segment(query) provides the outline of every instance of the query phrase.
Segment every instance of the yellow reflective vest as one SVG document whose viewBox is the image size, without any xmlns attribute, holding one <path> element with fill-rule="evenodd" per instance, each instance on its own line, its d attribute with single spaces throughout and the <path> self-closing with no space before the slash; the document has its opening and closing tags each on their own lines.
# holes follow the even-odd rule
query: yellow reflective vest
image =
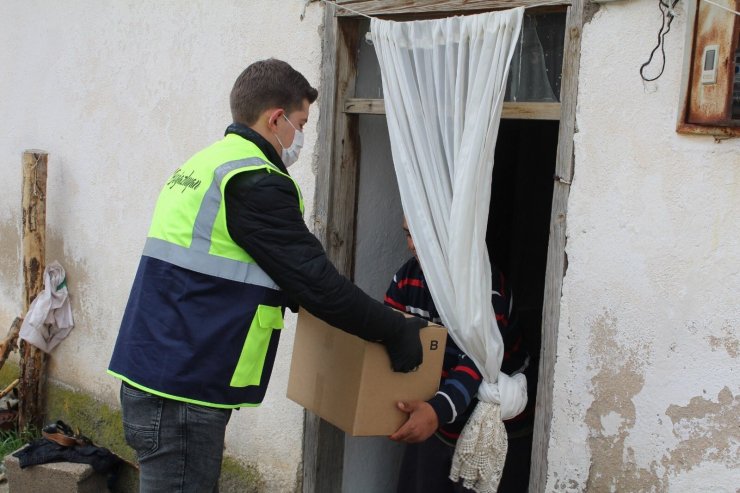
<svg viewBox="0 0 740 493">
<path fill-rule="evenodd" d="M 236 134 L 228 134 L 225 138 L 198 153 L 173 173 L 159 193 L 149 232 L 122 322 L 108 372 L 135 387 L 163 397 L 210 406 L 228 408 L 257 405 L 262 401 L 271 373 L 283 320 L 285 297 L 276 284 L 231 237 L 227 228 L 224 196 L 227 182 L 238 173 L 259 171 L 283 175 L 296 186 L 301 213 L 304 207 L 300 190 L 295 180 L 272 164 L 254 143 Z"/>
</svg>

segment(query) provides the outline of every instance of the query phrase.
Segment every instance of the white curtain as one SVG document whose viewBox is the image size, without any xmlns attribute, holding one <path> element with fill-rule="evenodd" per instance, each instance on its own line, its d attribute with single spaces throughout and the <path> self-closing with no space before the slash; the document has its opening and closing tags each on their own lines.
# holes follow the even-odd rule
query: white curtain
<svg viewBox="0 0 740 493">
<path fill-rule="evenodd" d="M 485 242 L 490 196 L 494 153 L 509 65 L 521 28 L 523 7 L 506 11 L 426 21 L 400 22 L 372 19 L 370 38 L 376 50 L 381 71 L 391 148 L 403 206 L 419 259 L 437 309 L 452 338 L 475 363 L 485 378 L 477 394 L 481 401 L 458 442 L 451 474 L 452 479 L 463 479 L 465 486 L 480 492 L 496 491 L 506 451 L 506 434 L 501 420 L 518 415 L 526 405 L 526 380 L 522 374 L 512 378 L 500 373 L 503 345 L 491 304 L 491 269 Z"/>
</svg>

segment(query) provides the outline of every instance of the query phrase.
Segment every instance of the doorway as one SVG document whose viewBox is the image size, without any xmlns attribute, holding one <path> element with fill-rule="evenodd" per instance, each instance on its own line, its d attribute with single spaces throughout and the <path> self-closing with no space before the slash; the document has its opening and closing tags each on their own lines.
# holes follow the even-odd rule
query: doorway
<svg viewBox="0 0 740 493">
<path fill-rule="evenodd" d="M 545 22 L 536 26 L 545 49 L 544 63 L 554 95 L 564 95 L 564 103 L 551 99 L 508 98 L 504 105 L 497 152 L 487 239 L 493 258 L 509 276 L 523 312 L 523 325 L 535 357 L 541 344 L 543 353 L 540 382 L 537 418 L 535 425 L 531 488 L 541 490 L 546 471 L 546 454 L 551 406 L 552 367 L 555 348 L 552 339 L 557 333 L 558 305 L 563 268 L 565 210 L 572 167 L 572 139 L 575 116 L 578 46 L 564 38 L 565 32 L 579 32 L 583 16 L 580 8 L 550 7 L 537 11 L 558 18 L 548 29 Z M 323 122 L 318 131 L 320 140 L 315 230 L 338 268 L 374 297 L 381 300 L 392 275 L 408 256 L 400 229 L 402 216 L 387 134 L 379 71 L 372 46 L 365 43 L 366 21 L 346 14 L 337 17 L 328 9 L 325 48 L 331 56 L 323 71 L 320 105 Z M 304 446 L 304 491 L 350 491 L 393 491 L 402 448 L 385 438 L 347 438 L 308 413 Z M 541 95 L 542 86 L 528 86 L 520 79 L 518 89 Z M 550 45 L 560 49 L 548 51 L 541 33 L 543 27 L 551 33 Z M 526 56 L 519 58 L 520 65 L 529 61 Z M 555 173 L 565 178 L 553 182 Z"/>
<path fill-rule="evenodd" d="M 519 313 L 519 323 L 528 346 L 535 377 L 540 346 L 540 333 L 555 161 L 558 138 L 558 121 L 501 120 L 493 174 L 491 207 L 486 238 L 492 261 L 499 266 L 511 283 Z M 355 267 L 354 282 L 376 299 L 381 300 L 396 270 L 409 258 L 401 225 L 403 214 L 393 168 L 385 119 L 375 115 L 362 115 L 359 120 L 361 148 L 356 229 Z M 383 492 L 394 491 L 404 446 L 382 437 L 346 437 L 342 492 Z M 537 378 L 528 378 L 529 396 L 536 396 Z M 537 145 L 531 145 L 532 136 L 537 136 Z"/>
<path fill-rule="evenodd" d="M 542 312 L 555 163 L 558 139 L 558 121 L 518 120 L 501 120 L 494 164 L 491 201 L 486 239 L 490 258 L 502 271 L 512 286 L 519 317 L 519 322 L 532 359 L 530 363 L 536 366 L 540 351 Z M 536 381 L 535 386 L 529 395 L 536 394 Z M 536 136 L 536 145 L 532 145 L 532 137 Z"/>
</svg>

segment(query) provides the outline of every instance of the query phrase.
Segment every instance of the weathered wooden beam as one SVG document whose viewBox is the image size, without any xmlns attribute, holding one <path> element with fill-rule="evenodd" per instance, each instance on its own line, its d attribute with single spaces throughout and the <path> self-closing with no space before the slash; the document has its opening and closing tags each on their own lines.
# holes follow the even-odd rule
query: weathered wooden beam
<svg viewBox="0 0 740 493">
<path fill-rule="evenodd" d="M 1 391 L 0 392 L 0 398 L 4 397 L 6 395 L 12 391 L 19 383 L 21 379 L 16 379 L 12 382 Z"/>
<path fill-rule="evenodd" d="M 344 103 L 344 112 L 351 114 L 365 114 L 386 115 L 384 100 L 385 99 L 351 98 L 348 98 Z"/>
<path fill-rule="evenodd" d="M 334 158 L 334 125 L 336 98 L 336 58 L 337 20 L 334 15 L 336 7 L 327 3 L 324 7 L 324 16 L 322 44 L 321 76 L 317 103 L 319 108 L 319 116 L 317 128 L 316 153 L 316 182 L 314 197 L 313 232 L 326 250 L 329 234 L 327 224 L 329 220 L 329 214 L 332 183 L 331 164 Z"/>
<path fill-rule="evenodd" d="M 341 84 L 337 72 L 337 59 L 341 56 L 344 63 L 347 54 L 346 47 L 340 47 L 337 41 L 342 39 L 334 7 L 330 4 L 325 4 L 320 91 L 318 102 L 320 114 L 318 126 L 316 180 L 314 211 L 314 233 L 321 242 L 332 260 L 337 262 L 336 253 L 342 246 L 339 236 L 333 210 L 342 190 L 336 191 L 338 175 L 335 165 L 340 148 L 334 148 L 338 129 L 345 124 L 337 118 L 342 117 L 338 93 L 346 94 L 346 85 Z M 306 409 L 304 417 L 303 460 L 303 477 L 302 492 L 307 493 L 341 492 L 344 454 L 344 433 Z M 346 271 L 347 265 L 339 265 L 340 271 Z"/>
<path fill-rule="evenodd" d="M 2 368 L 10 353 L 18 348 L 17 344 L 19 332 L 23 319 L 17 316 L 12 323 L 4 340 L 0 344 L 0 368 Z"/>
<path fill-rule="evenodd" d="M 560 119 L 561 104 L 557 102 L 503 102 L 502 119 L 520 119 L 543 120 L 552 120 L 556 121 Z M 349 98 L 344 101 L 344 112 L 351 114 L 368 114 L 385 115 L 384 99 Z"/>
<path fill-rule="evenodd" d="M 360 152 L 359 125 L 359 116 L 343 112 L 342 101 L 354 96 L 360 37 L 360 22 L 355 19 L 341 19 L 338 23 L 337 49 L 336 92 L 334 123 L 335 128 L 334 143 L 334 152 L 331 175 L 333 179 L 332 190 L 332 205 L 329 210 L 329 235 L 327 249 L 330 258 L 339 271 L 350 279 L 354 276 L 355 228 L 357 204 L 357 189 L 359 178 L 359 156 Z"/>
<path fill-rule="evenodd" d="M 584 0 L 574 0 L 567 12 L 561 91 L 561 111 L 553 193 L 544 292 L 544 300 L 542 316 L 542 332 L 532 454 L 529 491 L 533 493 L 545 491 L 547 480 L 547 454 L 552 425 L 554 373 L 557 350 L 558 330 L 563 280 L 567 266 L 565 254 L 567 205 L 574 169 L 574 142 L 582 30 L 584 21 Z"/>
<path fill-rule="evenodd" d="M 340 493 L 343 475 L 344 447 L 344 433 L 340 430 L 306 409 L 304 423 L 304 450 L 303 493 Z"/>
<path fill-rule="evenodd" d="M 358 16 L 358 13 L 371 16 L 386 16 L 412 14 L 416 16 L 427 14 L 458 14 L 507 9 L 522 6 L 526 8 L 542 4 L 543 0 L 340 0 L 336 2 L 341 6 L 347 7 L 347 9 L 337 8 L 337 16 Z M 551 5 L 571 5 L 571 0 L 565 0 Z"/>
<path fill-rule="evenodd" d="M 560 119 L 561 111 L 561 104 L 557 102 L 503 102 L 502 119 L 547 120 L 556 121 Z"/>
<path fill-rule="evenodd" d="M 32 301 L 43 289 L 43 274 L 45 267 L 45 236 L 47 167 L 48 153 L 37 150 L 26 150 L 23 155 L 22 165 L 23 171 L 22 214 L 23 230 L 22 234 L 24 289 L 24 313 L 27 313 Z M 19 428 L 35 427 L 40 429 L 43 422 L 43 403 L 46 375 L 46 364 L 47 356 L 44 352 L 25 341 L 21 341 L 20 350 L 19 419 Z"/>
</svg>

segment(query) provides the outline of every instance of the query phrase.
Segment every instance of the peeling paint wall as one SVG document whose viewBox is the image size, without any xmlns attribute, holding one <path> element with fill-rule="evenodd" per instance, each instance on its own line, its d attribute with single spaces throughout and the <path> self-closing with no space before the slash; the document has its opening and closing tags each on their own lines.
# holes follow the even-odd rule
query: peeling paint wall
<svg viewBox="0 0 740 493">
<path fill-rule="evenodd" d="M 695 491 L 736 492 L 740 481 L 740 377 L 738 370 L 740 306 L 740 139 L 717 142 L 711 137 L 687 136 L 675 133 L 684 52 L 685 2 L 679 2 L 670 34 L 665 37 L 666 65 L 664 74 L 655 82 L 643 84 L 638 72 L 654 45 L 661 20 L 656 1 L 628 0 L 603 4 L 583 31 L 575 145 L 575 174 L 569 198 L 567 240 L 568 269 L 564 280 L 556 363 L 552 431 L 548 454 L 547 492 L 678 492 Z"/>
<path fill-rule="evenodd" d="M 76 326 L 69 337 L 51 354 L 49 378 L 91 394 L 111 405 L 118 406 L 118 383 L 105 373 L 158 192 L 166 177 L 191 154 L 221 137 L 230 119 L 228 95 L 236 76 L 252 61 L 272 56 L 287 60 L 317 86 L 319 82 L 323 9 L 319 3 L 307 7 L 305 20 L 300 20 L 303 1 L 282 1 L 277 9 L 274 1 L 181 1 L 103 3 L 83 0 L 59 3 L 39 0 L 27 2 L 13 0 L 0 3 L 0 115 L 0 168 L 7 187 L 0 200 L 0 330 L 5 330 L 22 309 L 22 282 L 20 261 L 21 153 L 30 147 L 49 151 L 47 210 L 47 261 L 59 260 L 67 272 Z M 233 413 L 227 438 L 227 452 L 247 464 L 256 464 L 270 491 L 290 491 L 297 486 L 301 457 L 303 409 L 284 398 L 295 319 L 287 320 L 271 387 L 262 409 L 244 409 Z M 302 187 L 311 218 L 315 177 L 311 167 L 319 108 L 313 106 L 301 160 L 290 170 Z"/>
</svg>

